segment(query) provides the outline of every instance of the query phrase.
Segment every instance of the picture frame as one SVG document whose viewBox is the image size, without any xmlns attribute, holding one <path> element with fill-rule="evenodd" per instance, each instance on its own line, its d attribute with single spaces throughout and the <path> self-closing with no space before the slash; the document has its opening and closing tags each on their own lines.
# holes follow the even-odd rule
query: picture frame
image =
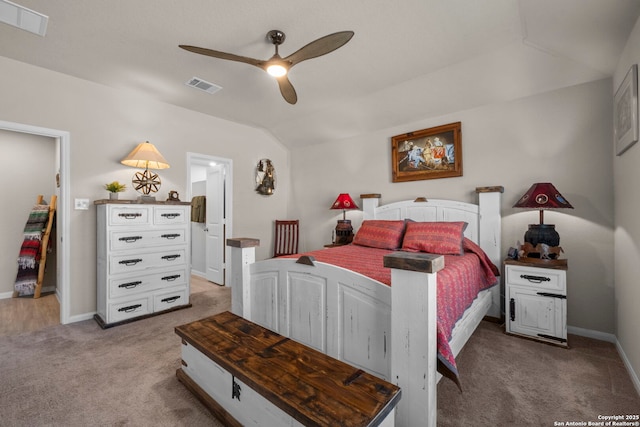
<svg viewBox="0 0 640 427">
<path fill-rule="evenodd" d="M 620 156 L 634 144 L 638 141 L 638 68 L 637 64 L 633 64 L 627 73 L 624 79 L 617 90 L 614 97 L 614 140 L 616 155 Z"/>
<path fill-rule="evenodd" d="M 461 121 L 407 133 L 391 137 L 392 165 L 392 182 L 402 182 L 462 176 L 462 156 Z"/>
</svg>

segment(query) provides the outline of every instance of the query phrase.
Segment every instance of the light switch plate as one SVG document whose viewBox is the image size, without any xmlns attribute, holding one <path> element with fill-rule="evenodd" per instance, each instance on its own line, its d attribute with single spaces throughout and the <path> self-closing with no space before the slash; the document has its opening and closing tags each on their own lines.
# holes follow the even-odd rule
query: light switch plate
<svg viewBox="0 0 640 427">
<path fill-rule="evenodd" d="M 89 208 L 89 199 L 80 199 L 76 198 L 75 201 L 75 209 L 78 210 L 88 210 Z"/>
</svg>

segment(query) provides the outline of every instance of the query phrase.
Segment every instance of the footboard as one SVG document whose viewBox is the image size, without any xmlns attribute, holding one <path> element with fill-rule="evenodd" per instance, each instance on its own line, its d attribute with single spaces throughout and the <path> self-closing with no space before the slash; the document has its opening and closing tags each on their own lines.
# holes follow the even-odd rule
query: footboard
<svg viewBox="0 0 640 427">
<path fill-rule="evenodd" d="M 275 259 L 255 263 L 255 247 L 260 243 L 254 239 L 230 239 L 226 242 L 232 247 L 232 311 L 238 315 L 389 381 L 401 387 L 403 392 L 396 417 L 398 425 L 424 425 L 425 420 L 430 420 L 429 426 L 435 426 L 436 412 L 436 273 L 444 267 L 444 257 L 423 253 L 395 253 L 385 257 L 383 265 L 392 269 L 392 287 L 345 269 L 320 262 L 300 262 L 293 259 Z"/>
</svg>

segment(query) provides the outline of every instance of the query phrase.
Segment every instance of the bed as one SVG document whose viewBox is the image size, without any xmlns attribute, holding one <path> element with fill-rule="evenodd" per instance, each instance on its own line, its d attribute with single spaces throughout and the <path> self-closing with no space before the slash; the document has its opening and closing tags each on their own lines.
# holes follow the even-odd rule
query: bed
<svg viewBox="0 0 640 427">
<path fill-rule="evenodd" d="M 390 276 L 390 285 L 353 271 L 318 260 L 322 254 L 255 262 L 255 248 L 259 243 L 255 238 L 229 239 L 233 313 L 398 385 L 402 390 L 402 397 L 397 407 L 396 422 L 399 426 L 427 425 L 436 427 L 436 394 L 438 355 L 437 275 L 445 266 L 446 255 L 417 252 L 389 252 L 380 256 Z M 476 189 L 478 204 L 447 200 L 410 200 L 379 206 L 380 194 L 361 195 L 363 203 L 363 221 L 400 221 L 465 223 L 464 238 L 478 245 L 494 265 L 500 265 L 501 241 L 500 199 L 503 187 L 480 187 Z M 500 286 L 492 286 L 481 291 L 459 317 L 450 333 L 447 344 L 452 357 L 456 356 L 484 316 L 500 318 Z"/>
</svg>

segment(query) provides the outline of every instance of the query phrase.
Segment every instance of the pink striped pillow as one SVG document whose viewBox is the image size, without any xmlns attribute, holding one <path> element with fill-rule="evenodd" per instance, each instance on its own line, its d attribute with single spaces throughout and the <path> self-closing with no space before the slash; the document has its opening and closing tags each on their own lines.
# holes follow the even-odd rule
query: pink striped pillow
<svg viewBox="0 0 640 427">
<path fill-rule="evenodd" d="M 463 254 L 463 241 L 464 237 L 463 233 L 467 226 L 467 222 L 408 222 L 407 224 L 402 246 L 402 250 L 410 251 L 414 252 L 418 251 L 444 255 L 459 255 Z"/>
<path fill-rule="evenodd" d="M 356 245 L 364 246 L 383 249 L 397 249 L 401 247 L 403 235 L 405 227 L 405 222 L 401 220 L 365 220 L 357 232 L 352 243 Z"/>
</svg>

